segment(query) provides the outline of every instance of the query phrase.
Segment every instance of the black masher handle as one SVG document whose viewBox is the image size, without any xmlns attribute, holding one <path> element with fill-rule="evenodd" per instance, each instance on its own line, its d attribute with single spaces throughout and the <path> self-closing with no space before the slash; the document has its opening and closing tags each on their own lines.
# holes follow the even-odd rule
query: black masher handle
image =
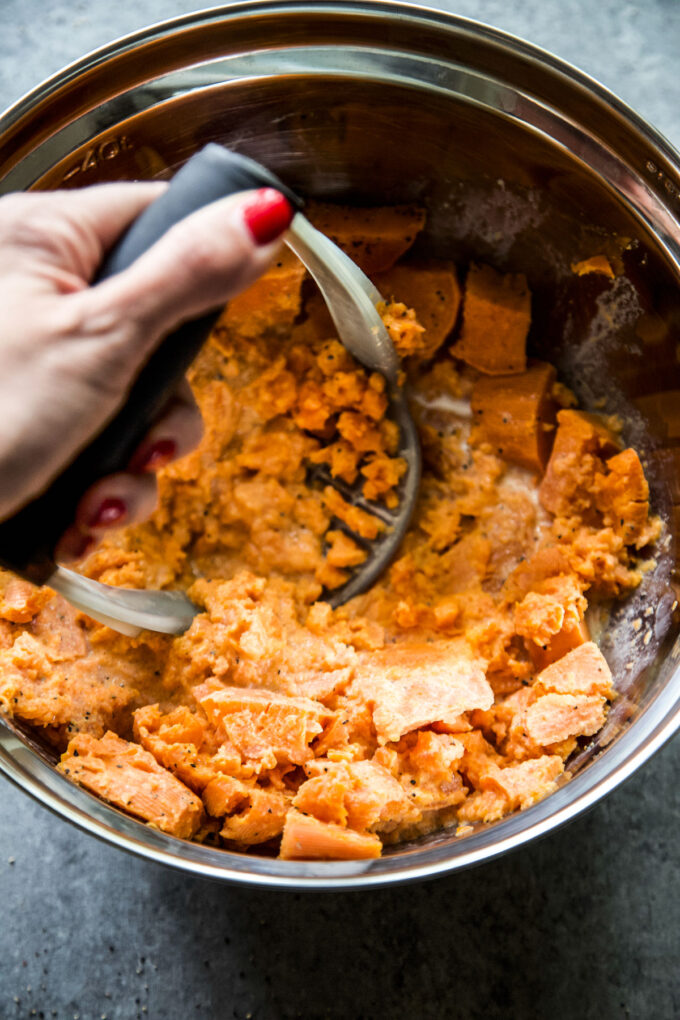
<svg viewBox="0 0 680 1020">
<path fill-rule="evenodd" d="M 0 564 L 38 584 L 45 583 L 54 570 L 53 551 L 60 537 L 73 520 L 76 508 L 85 491 L 103 476 L 123 470 L 150 427 L 175 390 L 214 325 L 216 312 L 183 325 L 162 340 L 141 369 L 131 386 L 126 402 L 94 438 L 52 482 L 45 491 L 0 525 Z M 96 283 L 127 268 L 173 225 L 194 211 L 222 197 L 253 188 L 272 187 L 284 193 L 298 210 L 302 201 L 267 170 L 253 160 L 211 143 L 189 159 L 173 178 L 166 192 L 149 206 L 130 227 L 112 250 L 97 274 Z"/>
</svg>

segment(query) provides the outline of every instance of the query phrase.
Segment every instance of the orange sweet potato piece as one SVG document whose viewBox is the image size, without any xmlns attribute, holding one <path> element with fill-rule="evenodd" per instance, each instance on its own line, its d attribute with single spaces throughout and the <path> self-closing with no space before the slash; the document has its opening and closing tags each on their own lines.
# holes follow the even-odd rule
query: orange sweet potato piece
<svg viewBox="0 0 680 1020">
<path fill-rule="evenodd" d="M 337 427 L 340 436 L 361 453 L 376 452 L 382 451 L 383 445 L 383 437 L 379 425 L 359 412 L 353 411 L 343 411 L 338 418 Z"/>
<path fill-rule="evenodd" d="M 502 760 L 494 748 L 484 737 L 479 728 L 460 734 L 456 738 L 463 747 L 464 751 L 459 768 L 473 786 L 479 786 L 490 765 Z"/>
<path fill-rule="evenodd" d="M 540 746 L 545 746 L 564 741 L 573 736 L 586 736 L 594 734 L 601 728 L 605 720 L 604 709 L 605 699 L 597 695 L 578 695 L 550 693 L 540 697 L 527 708 L 524 718 L 524 726 L 530 739 Z"/>
<path fill-rule="evenodd" d="M 389 756 L 396 754 L 392 769 L 406 792 L 411 810 L 431 811 L 456 805 L 466 797 L 466 791 L 458 771 L 464 752 L 461 741 L 448 732 L 441 733 L 426 729 L 411 734 L 398 745 L 401 749 L 405 743 L 406 748 L 397 753 L 386 747 L 378 749 L 374 758 L 390 766 Z M 394 816 L 400 821 L 409 819 L 402 810 L 402 819 L 395 810 Z M 463 717 L 461 726 L 469 726 Z M 382 824 L 379 831 L 385 831 Z"/>
<path fill-rule="evenodd" d="M 616 275 L 609 260 L 606 255 L 600 254 L 583 260 L 575 262 L 571 264 L 571 269 L 574 274 L 580 276 L 591 274 L 598 274 L 603 275 L 610 279 L 614 279 Z"/>
<path fill-rule="evenodd" d="M 200 793 L 219 771 L 240 772 L 241 756 L 226 744 L 221 746 L 217 756 L 213 756 L 213 736 L 204 716 L 198 714 L 183 705 L 164 715 L 157 704 L 145 706 L 135 711 L 133 718 L 133 729 L 134 739 L 153 755 L 159 764 L 173 773 L 192 790 Z"/>
<path fill-rule="evenodd" d="M 77 647 L 73 657 L 65 656 L 59 649 L 55 654 L 44 634 L 35 637 L 28 629 L 18 634 L 7 648 L 0 652 L 0 700 L 9 707 L 13 715 L 41 727 L 71 726 L 69 733 L 86 731 L 100 736 L 109 728 L 117 713 L 125 709 L 135 693 L 109 665 L 95 654 L 82 656 Z M 65 607 L 63 622 L 51 621 L 66 632 L 71 628 L 76 613 L 71 607 Z"/>
<path fill-rule="evenodd" d="M 273 789 L 263 789 L 253 783 L 247 783 L 228 775 L 217 775 L 206 787 L 202 795 L 205 806 L 210 816 L 224 819 L 220 835 L 224 838 L 247 846 L 268 841 L 280 835 L 290 802 L 280 791 Z"/>
<path fill-rule="evenodd" d="M 397 498 L 391 491 L 399 482 L 408 469 L 407 461 L 403 458 L 394 458 L 381 454 L 370 454 L 360 469 L 362 474 L 366 480 L 363 487 L 363 493 L 367 500 L 373 501 L 383 497 L 388 506 L 392 507 L 396 505 Z"/>
<path fill-rule="evenodd" d="M 358 831 L 380 829 L 382 823 L 394 821 L 413 820 L 419 816 L 418 811 L 413 808 L 399 781 L 380 763 L 373 761 L 361 761 L 349 763 L 335 763 L 320 759 L 316 759 L 304 767 L 310 777 L 299 789 L 293 801 L 294 807 L 323 821 L 350 827 Z"/>
<path fill-rule="evenodd" d="M 616 453 L 618 448 L 615 438 L 601 416 L 568 409 L 559 411 L 557 415 L 558 426 L 551 455 L 539 491 L 539 499 L 544 508 L 555 515 L 568 516 L 585 512 L 593 505 L 592 489 L 597 471 L 602 469 L 602 461 Z"/>
<path fill-rule="evenodd" d="M 510 811 L 508 798 L 500 791 L 496 789 L 476 790 L 468 796 L 458 809 L 457 816 L 459 821 L 463 823 L 472 822 L 478 822 L 491 823 L 501 818 Z"/>
<path fill-rule="evenodd" d="M 78 612 L 59 595 L 55 595 L 41 607 L 38 613 L 30 623 L 30 633 L 41 642 L 53 662 L 66 662 L 87 656 L 90 649 L 86 629 Z M 41 592 L 49 592 L 49 589 L 40 589 Z"/>
<path fill-rule="evenodd" d="M 327 544 L 326 559 L 331 566 L 340 568 L 353 567 L 364 562 L 367 557 L 367 552 L 359 547 L 346 533 L 339 530 L 329 530 L 326 534 L 325 539 Z"/>
<path fill-rule="evenodd" d="M 613 693 L 611 673 L 605 659 L 593 642 L 587 642 L 576 648 L 542 671 L 537 678 L 531 691 L 534 701 L 525 709 L 522 724 L 529 738 L 540 746 L 558 743 L 571 737 L 593 735 L 603 724 L 605 719 L 604 708 L 607 700 Z"/>
<path fill-rule="evenodd" d="M 341 439 L 311 453 L 308 459 L 311 464 L 328 464 L 332 477 L 341 479 L 349 484 L 353 484 L 359 474 L 359 463 L 363 455 L 360 451 L 356 450 L 347 440 Z"/>
<path fill-rule="evenodd" d="M 0 619 L 0 652 L 10 649 L 13 643 L 15 635 L 15 628 L 8 622 L 6 620 Z M 2 704 L 2 699 L 3 693 L 2 686 L 0 683 L 0 704 Z"/>
<path fill-rule="evenodd" d="M 323 501 L 328 512 L 332 514 L 347 525 L 350 530 L 354 531 L 361 537 L 371 540 L 376 538 L 385 527 L 382 521 L 374 515 L 344 500 L 335 488 L 328 486 L 323 489 Z"/>
<path fill-rule="evenodd" d="M 204 741 L 206 729 L 205 720 L 189 710 L 187 707 L 181 706 L 165 714 L 161 713 L 158 705 L 148 705 L 136 711 L 134 719 L 135 736 L 140 742 L 153 732 L 167 745 L 180 744 L 191 744 L 198 748 Z"/>
<path fill-rule="evenodd" d="M 414 310 L 417 321 L 424 329 L 417 357 L 424 360 L 432 358 L 456 324 L 461 301 L 461 292 L 454 265 L 440 262 L 432 265 L 397 265 L 386 272 L 374 275 L 373 281 L 385 300 L 402 302 L 409 308 Z"/>
<path fill-rule="evenodd" d="M 220 832 L 221 837 L 247 846 L 266 842 L 279 836 L 283 829 L 289 806 L 289 802 L 283 794 L 275 790 L 265 790 L 255 786 L 250 789 L 244 802 L 236 812 L 227 816 Z"/>
<path fill-rule="evenodd" d="M 15 623 L 26 623 L 32 620 L 53 596 L 49 589 L 44 587 L 40 588 L 16 576 L 10 572 L 0 569 L 0 618 Z"/>
<path fill-rule="evenodd" d="M 589 641 L 572 650 L 556 662 L 545 668 L 538 676 L 533 686 L 534 692 L 541 694 L 546 693 L 598 695 L 604 698 L 611 698 L 613 691 L 612 674 L 606 661 L 595 643 Z"/>
<path fill-rule="evenodd" d="M 648 521 L 649 511 L 649 487 L 638 455 L 634 450 L 629 448 L 610 458 L 606 464 L 606 474 L 598 474 L 596 478 L 596 504 L 603 516 L 603 523 L 611 528 L 624 539 L 625 545 L 634 544 L 643 534 Z"/>
<path fill-rule="evenodd" d="M 531 687 L 524 687 L 493 708 L 495 722 L 492 727 L 505 756 L 523 757 L 528 754 L 534 756 L 541 747 L 551 747 L 562 756 L 574 746 L 574 738 L 594 734 L 604 724 L 606 703 L 613 695 L 612 676 L 607 664 L 596 645 L 587 641 L 541 671 Z"/>
<path fill-rule="evenodd" d="M 301 288 L 306 272 L 305 268 L 295 255 L 287 248 L 282 248 L 270 269 L 244 291 L 230 301 L 216 324 L 217 336 L 221 327 L 244 338 L 254 338 L 270 330 L 281 330 L 292 325 L 300 310 L 301 304 Z"/>
<path fill-rule="evenodd" d="M 539 590 L 547 580 L 569 572 L 569 561 L 565 553 L 561 548 L 554 546 L 548 546 L 539 549 L 515 568 L 508 577 L 503 588 L 503 593 L 506 603 L 510 604 L 521 600 L 529 592 L 533 590 Z"/>
<path fill-rule="evenodd" d="M 208 783 L 202 793 L 202 797 L 206 810 L 210 816 L 219 818 L 229 814 L 246 801 L 250 787 L 238 778 L 226 775 L 217 775 Z"/>
<path fill-rule="evenodd" d="M 415 311 L 402 302 L 393 302 L 379 305 L 379 311 L 384 324 L 397 352 L 401 357 L 420 356 L 425 349 L 424 328 L 417 319 Z"/>
<path fill-rule="evenodd" d="M 351 257 L 362 270 L 369 275 L 388 270 L 410 248 L 425 222 L 425 213 L 423 209 L 410 205 L 401 205 L 385 207 L 359 208 L 316 202 L 308 202 L 305 212 L 311 222 Z"/>
<path fill-rule="evenodd" d="M 493 702 L 493 693 L 481 665 L 457 644 L 435 646 L 427 643 L 390 645 L 365 657 L 356 672 L 354 686 L 373 707 L 373 720 L 380 743 L 397 740 L 407 732 L 436 722 L 455 723 L 463 712 L 489 708 Z"/>
<path fill-rule="evenodd" d="M 506 810 L 525 809 L 544 797 L 555 789 L 555 779 L 562 773 L 564 766 L 561 757 L 553 755 L 544 756 L 501 768 L 494 763 L 489 766 L 482 780 L 482 789 L 493 790 L 504 795 L 507 800 Z"/>
<path fill-rule="evenodd" d="M 541 750 L 528 737 L 524 725 L 524 717 L 527 707 L 536 698 L 531 686 L 523 686 L 494 705 L 485 722 L 494 735 L 497 747 L 505 758 L 511 760 L 522 760 L 527 757 L 534 757 Z M 503 759 L 498 758 L 496 763 L 500 765 Z M 485 770 L 483 768 L 479 773 L 480 777 Z M 479 777 L 474 784 L 479 785 Z"/>
<path fill-rule="evenodd" d="M 399 782 L 387 769 L 377 762 L 369 761 L 362 761 L 347 765 L 352 781 L 352 787 L 348 792 L 346 799 L 348 815 L 347 823 L 350 827 L 360 831 L 367 829 L 380 831 L 386 823 L 390 823 L 413 820 L 419 817 L 419 812 L 414 808 Z"/>
<path fill-rule="evenodd" d="M 506 376 L 483 376 L 476 382 L 471 395 L 471 406 L 480 437 L 489 442 L 497 453 L 505 459 L 537 472 L 543 471 L 548 460 L 554 436 L 557 405 L 551 394 L 556 378 L 555 368 L 547 363 L 535 361 L 521 374 Z"/>
<path fill-rule="evenodd" d="M 334 713 L 312 699 L 289 697 L 275 692 L 228 687 L 216 690 L 205 685 L 194 689 L 194 694 L 206 713 L 210 721 L 241 755 L 243 759 L 260 763 L 264 768 L 273 768 L 279 763 L 302 764 L 313 756 L 310 744 L 334 717 Z"/>
<path fill-rule="evenodd" d="M 571 651 L 590 641 L 590 633 L 585 619 L 581 618 L 576 622 L 565 621 L 560 630 L 550 637 L 544 645 L 540 646 L 533 643 L 529 646 L 529 653 L 533 664 L 536 669 L 542 670 L 561 659 Z"/>
<path fill-rule="evenodd" d="M 364 834 L 336 824 L 324 822 L 291 808 L 286 816 L 279 857 L 285 860 L 345 860 L 378 858 L 381 854 L 382 844 L 378 837 L 369 833 Z"/>
<path fill-rule="evenodd" d="M 309 779 L 300 786 L 293 801 L 293 806 L 305 814 L 312 815 L 321 821 L 345 827 L 347 822 L 346 796 L 351 783 L 345 767 L 339 764 L 329 764 L 326 760 L 324 764 L 325 772 Z"/>
<path fill-rule="evenodd" d="M 562 629 L 565 615 L 565 609 L 561 601 L 553 596 L 533 591 L 528 593 L 522 601 L 515 606 L 514 615 L 515 631 L 528 641 L 545 646 L 550 639 Z"/>
<path fill-rule="evenodd" d="M 114 805 L 170 834 L 183 838 L 191 838 L 199 828 L 203 815 L 202 802 L 185 785 L 158 764 L 152 754 L 109 731 L 99 740 L 87 734 L 80 734 L 73 738 L 57 767 L 63 774 Z"/>
<path fill-rule="evenodd" d="M 584 617 L 587 602 L 582 593 L 581 586 L 575 576 L 570 574 L 562 574 L 556 577 L 545 579 L 539 586 L 539 590 L 528 592 L 524 599 L 515 605 L 514 618 L 516 632 L 524 638 L 534 666 L 538 669 L 542 669 L 591 638 Z"/>
<path fill-rule="evenodd" d="M 526 370 L 526 341 L 531 320 L 531 295 L 524 274 L 501 274 L 489 266 L 472 264 L 469 269 L 464 290 L 462 328 L 459 338 L 451 353 L 485 374 L 498 375 L 521 373 Z"/>
</svg>

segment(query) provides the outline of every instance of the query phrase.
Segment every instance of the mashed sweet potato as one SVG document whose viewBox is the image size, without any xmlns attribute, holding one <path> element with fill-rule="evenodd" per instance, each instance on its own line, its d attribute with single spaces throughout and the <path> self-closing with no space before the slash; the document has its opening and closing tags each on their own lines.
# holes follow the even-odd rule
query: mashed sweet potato
<svg viewBox="0 0 680 1020">
<path fill-rule="evenodd" d="M 345 529 L 370 540 L 384 527 L 376 517 L 347 503 L 333 487 L 315 484 L 309 470 L 322 463 L 339 481 L 361 484 L 366 499 L 394 505 L 404 470 L 382 378 L 358 365 L 338 341 L 326 310 L 297 260 L 285 253 L 267 275 L 226 309 L 189 376 L 206 425 L 198 450 L 159 473 L 159 506 L 150 522 L 115 533 L 80 566 L 91 578 L 126 587 L 183 587 L 202 610 L 187 633 L 174 639 L 147 633 L 130 640 L 77 613 L 56 596 L 5 573 L 0 576 L 0 706 L 36 727 L 62 754 L 59 770 L 114 805 L 171 834 L 239 850 L 255 848 L 289 859 L 377 858 L 384 846 L 445 826 L 489 822 L 536 802 L 554 789 L 570 753 L 600 729 L 615 693 L 611 674 L 587 627 L 589 602 L 628 594 L 641 581 L 645 551 L 659 536 L 660 522 L 649 515 L 649 490 L 639 458 L 602 419 L 566 405 L 553 366 L 526 359 L 531 297 L 525 278 L 475 264 L 460 276 L 450 263 L 420 263 L 402 259 L 424 223 L 423 211 L 409 207 L 364 211 L 318 206 L 311 213 L 375 278 L 385 297 L 384 320 L 403 359 L 425 456 L 418 510 L 396 560 L 370 591 L 334 612 L 321 596 L 344 582 L 367 554 Z"/>
</svg>

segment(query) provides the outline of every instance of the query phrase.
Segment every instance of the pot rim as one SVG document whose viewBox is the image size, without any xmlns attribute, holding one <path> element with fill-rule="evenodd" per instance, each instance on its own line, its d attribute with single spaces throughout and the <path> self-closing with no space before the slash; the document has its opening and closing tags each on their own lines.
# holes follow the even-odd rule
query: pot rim
<svg viewBox="0 0 680 1020">
<path fill-rule="evenodd" d="M 240 3 L 207 8 L 157 22 L 125 35 L 89 52 L 48 77 L 0 113 L 0 133 L 4 132 L 57 88 L 77 78 L 85 71 L 100 65 L 107 59 L 132 49 L 142 43 L 195 24 L 229 20 L 255 13 L 364 13 L 372 15 L 380 13 L 402 17 L 407 15 L 418 21 L 436 22 L 444 29 L 468 30 L 471 34 L 496 43 L 508 43 L 515 52 L 566 76 L 603 100 L 652 141 L 680 174 L 680 153 L 663 134 L 596 78 L 555 54 L 508 31 L 498 29 L 487 23 L 405 0 L 264 0 L 241 0 Z"/>
</svg>

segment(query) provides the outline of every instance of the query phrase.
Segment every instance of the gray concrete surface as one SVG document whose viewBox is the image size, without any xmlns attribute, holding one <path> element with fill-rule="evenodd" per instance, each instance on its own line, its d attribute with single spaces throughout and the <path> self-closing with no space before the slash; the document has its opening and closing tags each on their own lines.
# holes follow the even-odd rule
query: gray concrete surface
<svg viewBox="0 0 680 1020">
<path fill-rule="evenodd" d="M 365 893 L 300 895 L 227 888 L 181 875 L 121 854 L 64 824 L 0 778 L 0 1019 L 42 1017 L 63 1020 L 183 1020 L 194 1017 L 270 1020 L 370 1020 L 388 1018 L 411 1020 L 577 1020 L 671 1020 L 680 1016 L 680 849 L 680 741 L 676 739 L 621 789 L 565 830 L 489 866 L 427 884 Z M 633 3 L 614 0 L 531 0 L 515 5 L 499 0 L 464 0 L 438 5 L 518 34 L 578 64 L 638 109 L 673 141 L 680 145 L 680 105 L 676 71 L 680 26 L 680 3 L 670 0 Z M 179 0 L 70 0 L 0 0 L 0 106 L 4 107 L 67 62 L 117 36 L 191 9 Z"/>
</svg>

